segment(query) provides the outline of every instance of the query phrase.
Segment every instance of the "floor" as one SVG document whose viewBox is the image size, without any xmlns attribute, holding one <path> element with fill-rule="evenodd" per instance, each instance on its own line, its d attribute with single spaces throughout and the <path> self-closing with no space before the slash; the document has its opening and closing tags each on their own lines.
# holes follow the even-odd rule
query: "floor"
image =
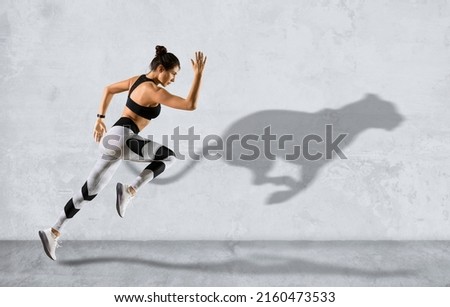
<svg viewBox="0 0 450 307">
<path fill-rule="evenodd" d="M 58 262 L 52 261 L 45 254 L 39 241 L 0 241 L 0 286 L 101 286 L 105 287 L 114 286 L 146 287 L 151 286 L 173 287 L 182 286 L 209 286 L 213 287 L 228 286 L 242 287 L 249 286 L 318 286 L 416 286 L 450 286 L 450 241 L 241 241 L 237 242 L 217 241 L 64 241 L 57 251 Z"/>
</svg>

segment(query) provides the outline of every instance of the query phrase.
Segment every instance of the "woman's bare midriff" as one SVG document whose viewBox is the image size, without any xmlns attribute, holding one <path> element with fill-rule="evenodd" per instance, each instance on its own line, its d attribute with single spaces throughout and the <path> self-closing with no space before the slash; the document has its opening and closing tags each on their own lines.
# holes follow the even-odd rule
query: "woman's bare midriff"
<svg viewBox="0 0 450 307">
<path fill-rule="evenodd" d="M 151 121 L 147 119 L 136 114 L 126 107 L 125 106 L 123 113 L 122 112 L 122 117 L 126 117 L 132 119 L 134 123 L 138 126 L 139 130 L 142 131 L 150 122 Z"/>
</svg>

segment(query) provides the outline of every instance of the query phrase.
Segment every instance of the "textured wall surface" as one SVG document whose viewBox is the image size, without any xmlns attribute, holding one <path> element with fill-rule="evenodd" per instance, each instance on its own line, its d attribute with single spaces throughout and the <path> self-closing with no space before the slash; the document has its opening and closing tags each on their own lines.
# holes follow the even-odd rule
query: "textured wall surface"
<svg viewBox="0 0 450 307">
<path fill-rule="evenodd" d="M 177 81 L 168 89 L 177 95 L 187 95 L 192 77 L 189 59 L 197 49 L 209 56 L 198 108 L 194 113 L 163 108 L 161 116 L 140 134 L 161 140 L 164 135 L 171 135 L 177 125 L 183 133 L 193 126 L 202 139 L 208 135 L 261 134 L 264 127 L 270 125 L 276 134 L 292 134 L 296 142 L 312 132 L 325 139 L 325 124 L 333 124 L 335 136 L 344 132 L 349 136 L 341 143 L 345 159 L 287 161 L 280 152 L 275 160 L 261 159 L 252 162 L 216 160 L 196 162 L 188 172 L 183 171 L 190 161 L 181 161 L 155 182 L 142 189 L 124 220 L 115 213 L 115 181 L 132 181 L 138 166 L 124 163 L 106 189 L 67 224 L 65 237 L 74 240 L 97 239 L 131 240 L 174 239 L 254 240 L 263 239 L 359 240 L 396 239 L 450 239 L 450 135 L 449 118 L 450 72 L 450 1 L 274 1 L 198 1 L 28 1 L 0 1 L 0 127 L 2 134 L 0 168 L 0 239 L 37 239 L 37 230 L 52 225 L 66 202 L 84 182 L 97 156 L 97 147 L 91 134 L 104 85 L 146 72 L 156 44 L 163 44 L 180 58 L 182 67 Z M 119 94 L 114 98 L 107 115 L 107 125 L 111 126 L 123 110 L 126 94 Z M 201 141 L 195 147 L 201 151 Z"/>
</svg>

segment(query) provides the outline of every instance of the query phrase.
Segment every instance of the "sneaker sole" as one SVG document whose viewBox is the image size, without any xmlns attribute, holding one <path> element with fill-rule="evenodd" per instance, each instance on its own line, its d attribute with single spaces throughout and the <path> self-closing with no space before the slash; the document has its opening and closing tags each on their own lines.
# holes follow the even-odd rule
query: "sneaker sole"
<svg viewBox="0 0 450 307">
<path fill-rule="evenodd" d="M 123 185 L 121 183 L 117 183 L 116 188 L 116 209 L 118 214 L 122 219 L 123 217 L 120 213 L 120 199 L 122 196 L 122 189 Z"/>
<path fill-rule="evenodd" d="M 39 231 L 39 236 L 43 245 L 44 249 L 45 252 L 47 256 L 51 259 L 55 261 L 56 259 L 53 258 L 50 253 L 48 248 L 49 244 L 46 234 L 45 235 L 44 231 Z"/>
</svg>

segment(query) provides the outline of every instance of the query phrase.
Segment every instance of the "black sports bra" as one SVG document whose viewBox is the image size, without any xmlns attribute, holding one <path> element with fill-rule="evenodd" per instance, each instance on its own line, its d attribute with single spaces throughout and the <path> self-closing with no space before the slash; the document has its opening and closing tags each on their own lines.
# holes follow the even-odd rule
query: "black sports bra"
<svg viewBox="0 0 450 307">
<path fill-rule="evenodd" d="M 127 107 L 132 111 L 138 115 L 145 118 L 150 120 L 156 118 L 160 113 L 161 109 L 161 105 L 159 104 L 155 107 L 148 107 L 142 106 L 133 101 L 130 96 L 134 89 L 141 84 L 141 83 L 150 81 L 154 83 L 156 83 L 151 79 L 147 78 L 145 75 L 141 75 L 135 82 L 132 86 L 129 91 L 128 98 L 126 104 Z"/>
</svg>

